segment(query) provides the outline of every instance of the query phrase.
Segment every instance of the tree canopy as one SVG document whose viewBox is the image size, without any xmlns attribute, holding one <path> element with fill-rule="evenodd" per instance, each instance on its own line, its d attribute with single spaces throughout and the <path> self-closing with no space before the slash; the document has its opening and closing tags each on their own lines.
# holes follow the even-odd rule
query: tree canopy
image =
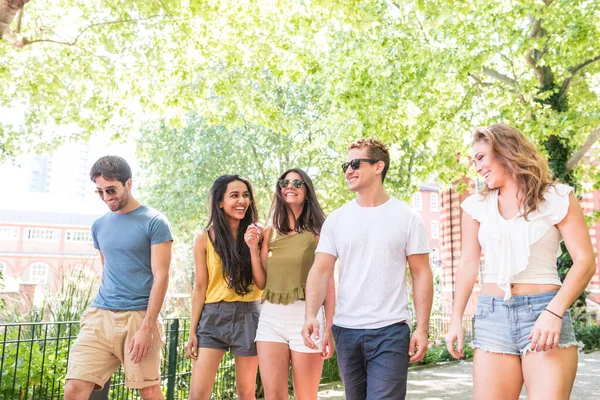
<svg viewBox="0 0 600 400">
<path fill-rule="evenodd" d="M 0 109 L 3 115 L 0 124 L 1 150 L 4 158 L 30 149 L 43 150 L 72 137 L 85 138 L 102 130 L 117 138 L 140 134 L 140 156 L 148 178 L 147 195 L 161 202 L 180 221 L 191 218 L 187 210 L 198 209 L 201 195 L 218 174 L 236 172 L 250 176 L 268 198 L 277 175 L 292 166 L 310 169 L 327 209 L 347 199 L 338 165 L 345 159 L 345 146 L 358 136 L 374 136 L 391 145 L 392 161 L 386 185 L 393 194 L 406 196 L 433 173 L 444 183 L 467 171 L 465 163 L 456 164 L 456 154 L 468 155 L 468 133 L 476 126 L 502 122 L 516 126 L 547 152 L 557 177 L 576 181 L 581 175 L 568 175 L 600 134 L 600 2 L 585 0 L 433 1 L 375 0 L 340 2 L 316 0 L 175 1 L 103 0 L 7 1 L 0 6 Z"/>
</svg>

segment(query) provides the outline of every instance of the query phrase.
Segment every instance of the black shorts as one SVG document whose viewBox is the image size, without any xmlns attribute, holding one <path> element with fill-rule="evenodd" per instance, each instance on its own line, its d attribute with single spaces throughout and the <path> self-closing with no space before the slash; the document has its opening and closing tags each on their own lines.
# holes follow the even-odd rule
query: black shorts
<svg viewBox="0 0 600 400">
<path fill-rule="evenodd" d="M 201 316 L 196 332 L 198 340 L 198 347 L 203 348 L 221 349 L 227 351 L 236 356 L 257 356 L 255 340 L 260 311 L 260 303 L 258 300 L 249 302 L 222 302 L 205 304 Z"/>
</svg>

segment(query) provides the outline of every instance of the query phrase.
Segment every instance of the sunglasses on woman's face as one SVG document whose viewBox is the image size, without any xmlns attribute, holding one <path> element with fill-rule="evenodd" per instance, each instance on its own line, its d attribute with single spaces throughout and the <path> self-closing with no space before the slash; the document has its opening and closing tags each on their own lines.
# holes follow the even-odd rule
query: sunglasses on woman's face
<svg viewBox="0 0 600 400">
<path fill-rule="evenodd" d="M 299 179 L 295 179 L 291 181 L 288 179 L 281 179 L 278 181 L 278 185 L 281 189 L 286 188 L 291 184 L 289 183 L 291 183 L 293 187 L 297 189 L 301 188 L 304 183 L 305 185 L 305 182 Z"/>
<path fill-rule="evenodd" d="M 353 171 L 354 170 L 358 170 L 360 167 L 360 163 L 361 161 L 368 162 L 372 164 L 377 162 L 380 161 L 375 159 L 357 158 L 359 159 L 354 159 L 349 162 L 346 162 L 341 165 L 341 167 L 344 173 L 347 171 L 348 167 L 351 167 Z"/>
</svg>

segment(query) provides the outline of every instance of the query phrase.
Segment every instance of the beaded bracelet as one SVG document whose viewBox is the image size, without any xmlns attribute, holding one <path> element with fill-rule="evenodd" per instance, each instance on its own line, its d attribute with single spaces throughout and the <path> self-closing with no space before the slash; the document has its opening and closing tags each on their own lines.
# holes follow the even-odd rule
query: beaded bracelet
<svg viewBox="0 0 600 400">
<path fill-rule="evenodd" d="M 552 311 L 547 308 L 544 309 L 544 310 L 549 312 L 550 313 L 554 315 L 562 320 L 563 318 L 563 316 L 561 316 L 556 313 Z"/>
</svg>

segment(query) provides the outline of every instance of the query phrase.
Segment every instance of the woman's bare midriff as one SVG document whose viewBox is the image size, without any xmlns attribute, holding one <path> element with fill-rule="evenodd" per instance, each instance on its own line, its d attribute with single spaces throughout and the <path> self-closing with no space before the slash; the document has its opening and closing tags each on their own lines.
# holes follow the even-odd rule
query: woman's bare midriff
<svg viewBox="0 0 600 400">
<path fill-rule="evenodd" d="M 517 295 L 521 295 L 536 294 L 553 291 L 560 289 L 560 285 L 550 284 L 532 284 L 516 283 L 511 285 L 511 292 L 513 296 Z M 494 283 L 485 283 L 482 287 L 480 293 L 490 296 L 497 297 L 504 297 L 504 291 L 498 287 L 498 285 Z"/>
</svg>

